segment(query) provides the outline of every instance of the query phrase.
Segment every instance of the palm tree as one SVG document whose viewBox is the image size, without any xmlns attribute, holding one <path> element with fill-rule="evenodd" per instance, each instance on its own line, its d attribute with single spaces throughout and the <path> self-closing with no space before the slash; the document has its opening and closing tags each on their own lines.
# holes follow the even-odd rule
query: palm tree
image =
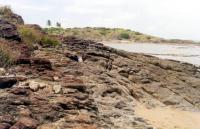
<svg viewBox="0 0 200 129">
<path fill-rule="evenodd" d="M 61 23 L 57 22 L 56 25 L 59 29 L 61 27 Z"/>
<path fill-rule="evenodd" d="M 49 20 L 47 20 L 47 26 L 51 27 L 51 21 Z"/>
<path fill-rule="evenodd" d="M 61 34 L 61 23 L 57 22 L 56 25 L 58 29 L 58 33 Z"/>
</svg>

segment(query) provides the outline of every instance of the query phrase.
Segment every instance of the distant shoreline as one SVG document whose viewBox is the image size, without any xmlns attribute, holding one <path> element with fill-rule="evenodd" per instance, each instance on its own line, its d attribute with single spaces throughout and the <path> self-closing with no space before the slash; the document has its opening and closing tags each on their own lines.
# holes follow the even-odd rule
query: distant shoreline
<svg viewBox="0 0 200 129">
<path fill-rule="evenodd" d="M 200 67 L 200 53 L 199 55 L 200 48 L 200 44 L 191 44 L 184 43 L 186 44 L 174 43 L 130 43 L 104 42 L 103 44 L 106 46 L 108 46 L 113 48 L 122 50 L 135 53 L 142 53 L 146 55 L 149 55 L 157 57 L 163 59 L 175 60 L 177 61 L 186 62 L 194 65 L 198 67 Z"/>
<path fill-rule="evenodd" d="M 44 31 L 51 35 L 73 36 L 78 37 L 76 38 L 91 40 L 98 42 L 108 42 L 127 43 L 131 43 L 135 42 L 142 43 L 164 43 L 177 44 L 194 44 L 198 43 L 198 42 L 191 40 L 173 39 L 167 39 L 155 36 L 142 33 L 127 29 L 119 28 L 113 28 L 95 27 L 76 28 L 58 28 L 53 27 L 49 28 L 43 28 Z"/>
<path fill-rule="evenodd" d="M 181 43 L 177 42 L 138 42 L 126 40 L 106 40 L 102 41 L 96 41 L 99 42 L 103 44 L 108 44 L 112 43 L 115 44 L 113 43 L 120 44 L 127 44 L 142 43 L 157 44 L 167 44 L 182 45 L 196 45 L 200 46 L 200 43 L 195 42 L 197 43 L 193 42 L 194 43 L 190 42 L 185 42 Z"/>
</svg>

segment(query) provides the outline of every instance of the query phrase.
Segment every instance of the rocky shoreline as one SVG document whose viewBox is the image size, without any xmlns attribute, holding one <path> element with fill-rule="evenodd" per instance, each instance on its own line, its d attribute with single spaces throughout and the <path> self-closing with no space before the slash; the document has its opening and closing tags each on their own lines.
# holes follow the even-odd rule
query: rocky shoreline
<svg viewBox="0 0 200 129">
<path fill-rule="evenodd" d="M 101 128 L 110 129 L 108 128 L 118 129 L 127 128 L 125 129 L 134 128 L 143 129 L 151 126 L 143 119 L 134 115 L 134 107 L 139 103 L 146 105 L 149 108 L 160 106 L 167 106 L 190 111 L 199 111 L 200 107 L 200 73 L 195 66 L 187 64 L 181 64 L 178 62 L 163 60 L 150 56 L 134 53 L 129 53 L 124 51 L 120 51 L 91 41 L 77 39 L 73 37 L 61 38 L 62 46 L 56 48 L 42 48 L 32 51 L 31 57 L 19 59 L 18 65 L 2 71 L 2 76 L 0 80 L 0 90 L 1 94 L 0 101 L 0 128 L 5 129 L 9 126 L 12 129 L 37 129 L 59 128 L 64 129 L 68 128 L 79 129 L 85 128 L 92 129 Z"/>
<path fill-rule="evenodd" d="M 162 60 L 158 58 L 142 54 L 128 52 L 117 50 L 89 40 L 78 39 L 74 37 L 57 37 L 61 44 L 55 47 L 43 46 L 39 43 L 35 43 L 33 48 L 22 42 L 21 37 L 14 26 L 6 22 L 7 29 L 0 28 L 0 37 L 5 38 L 4 42 L 1 41 L 1 44 L 6 44 L 21 53 L 15 64 L 5 68 L 0 68 L 0 129 L 134 129 L 152 129 L 155 127 L 145 119 L 135 113 L 136 105 L 144 105 L 147 109 L 152 109 L 156 107 L 170 107 L 185 111 L 200 112 L 200 71 L 194 65 L 181 63 L 177 61 Z M 0 25 L 5 26 L 5 22 L 0 21 Z"/>
</svg>

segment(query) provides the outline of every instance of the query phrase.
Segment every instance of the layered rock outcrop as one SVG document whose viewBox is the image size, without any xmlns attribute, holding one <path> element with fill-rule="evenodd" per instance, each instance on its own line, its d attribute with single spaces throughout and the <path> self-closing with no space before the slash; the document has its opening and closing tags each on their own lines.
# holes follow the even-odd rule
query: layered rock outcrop
<svg viewBox="0 0 200 129">
<path fill-rule="evenodd" d="M 13 24 L 19 25 L 23 25 L 24 23 L 24 22 L 23 18 L 19 15 L 14 13 L 10 10 L 10 13 L 1 12 L 0 14 L 0 18 L 5 20 Z"/>
<path fill-rule="evenodd" d="M 9 23 L 8 21 L 4 19 L 0 19 L 0 38 L 4 38 L 10 40 L 21 41 L 21 39 L 17 31 L 17 27 L 13 24 Z"/>
<path fill-rule="evenodd" d="M 134 53 L 130 53 L 114 49 L 92 41 L 82 40 L 72 37 L 60 38 L 62 44 L 57 48 L 40 48 L 31 52 L 29 57 L 19 59 L 18 64 L 6 70 L 6 76 L 13 77 L 18 81 L 12 87 L 0 88 L 0 128 L 21 129 L 84 129 L 150 129 L 154 126 L 135 114 L 135 105 L 142 104 L 149 108 L 160 106 L 168 106 L 184 110 L 193 111 L 200 111 L 200 73 L 195 66 L 174 61 L 162 60 L 155 57 Z"/>
</svg>

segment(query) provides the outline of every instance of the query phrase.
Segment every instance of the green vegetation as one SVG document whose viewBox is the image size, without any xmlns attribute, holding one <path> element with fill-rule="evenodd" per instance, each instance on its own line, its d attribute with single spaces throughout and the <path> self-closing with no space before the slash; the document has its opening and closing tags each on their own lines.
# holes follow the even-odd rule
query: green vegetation
<svg viewBox="0 0 200 129">
<path fill-rule="evenodd" d="M 0 40 L 0 67 L 8 67 L 15 63 L 16 60 L 18 55 L 20 55 L 15 51 L 17 50 L 13 51 L 8 45 L 5 44 L 8 44 L 3 42 L 7 42 L 5 40 L 1 39 Z"/>
<path fill-rule="evenodd" d="M 71 36 L 75 36 L 81 38 L 94 40 L 99 41 L 119 40 L 126 40 L 136 42 L 159 42 L 163 40 L 163 39 L 157 37 L 144 34 L 143 34 L 139 32 L 133 31 L 126 29 L 117 28 L 109 29 L 111 28 L 98 27 L 90 28 L 92 27 L 78 28 L 68 28 L 64 29 L 59 27 L 57 28 L 52 27 L 50 28 L 45 28 L 44 31 L 45 31 L 51 35 L 58 35 Z"/>
<path fill-rule="evenodd" d="M 41 44 L 45 46 L 51 46 L 55 47 L 60 44 L 58 40 L 51 38 L 47 36 L 43 36 L 41 39 Z"/>
<path fill-rule="evenodd" d="M 121 33 L 120 35 L 120 39 L 128 39 L 126 40 L 130 39 L 130 37 L 128 33 Z"/>
<path fill-rule="evenodd" d="M 55 38 L 51 37 L 48 35 L 41 32 L 41 30 L 36 29 L 33 27 L 25 25 L 20 25 L 22 26 L 18 26 L 18 30 L 21 36 L 22 36 L 23 42 L 29 44 L 29 45 L 33 45 L 35 43 L 39 43 L 44 46 L 50 46 L 54 47 L 60 44 L 58 40 Z"/>
<path fill-rule="evenodd" d="M 28 44 L 30 45 L 34 43 L 39 42 L 41 38 L 41 34 L 36 30 L 33 28 L 26 26 L 22 25 L 24 26 L 19 26 L 18 29 L 19 32 L 22 37 L 23 41 Z"/>
</svg>

